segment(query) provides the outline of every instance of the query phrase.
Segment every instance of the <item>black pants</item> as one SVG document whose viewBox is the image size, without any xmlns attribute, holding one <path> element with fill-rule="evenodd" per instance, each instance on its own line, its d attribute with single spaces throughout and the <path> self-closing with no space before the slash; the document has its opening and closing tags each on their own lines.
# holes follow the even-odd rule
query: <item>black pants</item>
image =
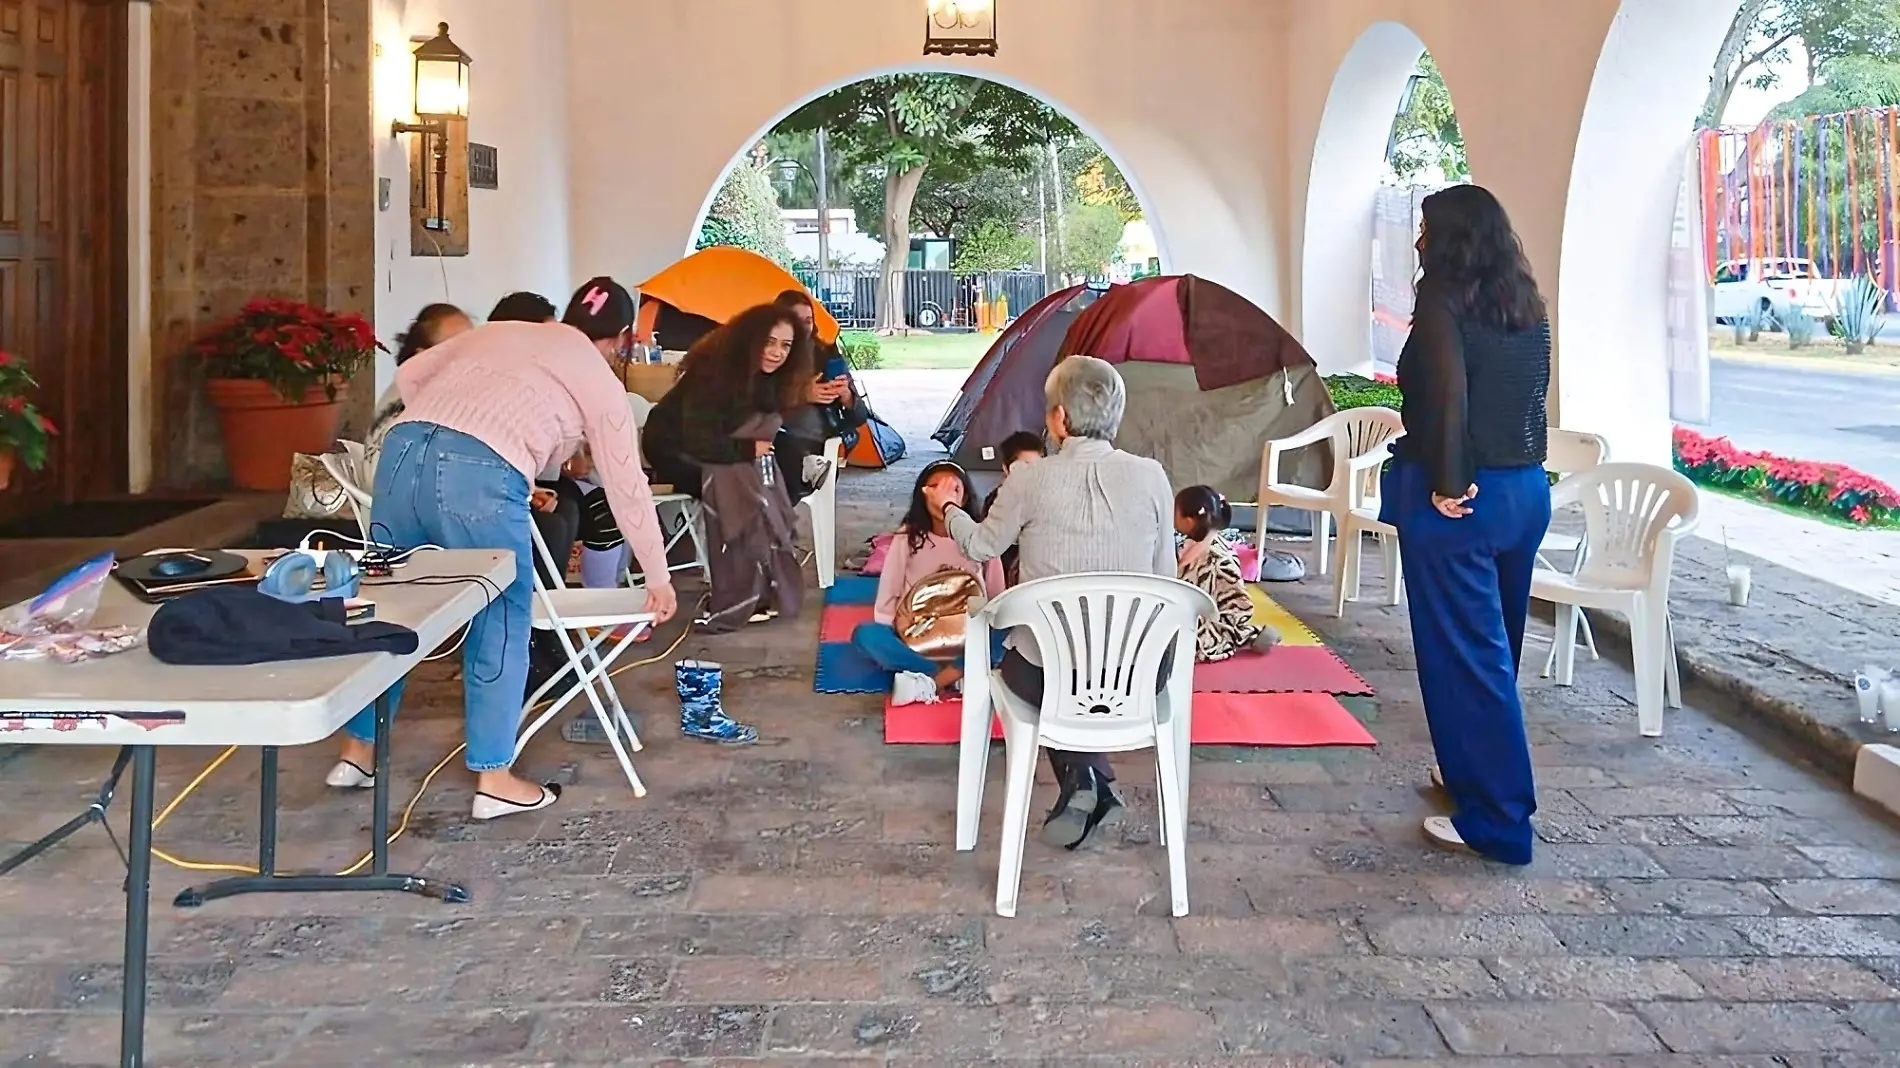
<svg viewBox="0 0 1900 1068">
<path fill-rule="evenodd" d="M 564 478 L 556 482 L 538 482 L 538 487 L 555 490 L 557 497 L 557 504 L 553 512 L 544 512 L 538 509 L 531 509 L 531 517 L 556 564 L 564 572 L 560 577 L 564 583 L 566 566 L 579 535 L 582 513 L 578 487 L 569 479 Z M 554 585 L 556 576 L 549 574 L 546 564 L 537 554 L 536 569 L 545 585 Z M 563 490 L 562 482 L 573 493 Z"/>
<path fill-rule="evenodd" d="M 1098 782 L 1108 783 L 1116 780 L 1107 754 L 1064 751 L 1051 748 L 1047 752 L 1051 768 L 1059 784 L 1076 784 L 1084 771 L 1092 772 Z M 1031 663 L 1012 647 L 1005 654 L 999 666 L 1003 682 L 1016 696 L 1032 706 L 1040 705 L 1044 690 L 1044 673 L 1041 667 Z M 1159 676 L 1157 694 L 1166 686 L 1172 671 L 1172 648 L 1164 655 Z"/>
</svg>

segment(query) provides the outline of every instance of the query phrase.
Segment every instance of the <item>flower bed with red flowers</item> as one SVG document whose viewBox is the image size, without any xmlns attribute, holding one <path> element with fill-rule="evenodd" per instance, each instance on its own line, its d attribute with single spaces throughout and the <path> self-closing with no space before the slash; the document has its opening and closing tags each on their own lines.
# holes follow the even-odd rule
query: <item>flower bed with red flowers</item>
<svg viewBox="0 0 1900 1068">
<path fill-rule="evenodd" d="M 1840 464 L 1792 460 L 1768 453 L 1740 449 L 1726 438 L 1706 436 L 1678 426 L 1673 435 L 1674 467 L 1698 484 L 1826 515 L 1862 526 L 1900 525 L 1900 493 L 1886 483 Z"/>
<path fill-rule="evenodd" d="M 55 425 L 29 398 L 39 387 L 24 361 L 4 351 L 0 351 L 0 453 L 10 452 L 29 470 L 38 470 L 45 464 L 51 436 L 57 433 Z M 0 487 L 5 485 L 5 478 L 0 476 Z"/>
<path fill-rule="evenodd" d="M 193 346 L 208 377 L 268 381 L 287 400 L 301 400 L 313 387 L 323 387 L 333 400 L 338 386 L 364 368 L 381 346 L 370 324 L 360 315 L 339 313 L 296 301 L 263 298 L 247 303 L 237 316 L 217 325 Z"/>
</svg>

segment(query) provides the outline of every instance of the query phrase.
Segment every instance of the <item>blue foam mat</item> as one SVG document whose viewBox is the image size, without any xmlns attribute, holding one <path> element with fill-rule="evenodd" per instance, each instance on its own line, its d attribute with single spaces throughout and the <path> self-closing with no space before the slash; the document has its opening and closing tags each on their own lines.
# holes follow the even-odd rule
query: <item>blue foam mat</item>
<svg viewBox="0 0 1900 1068">
<path fill-rule="evenodd" d="M 829 605 L 871 605 L 875 603 L 878 583 L 878 577 L 856 575 L 836 577 L 833 587 L 826 591 L 825 603 Z"/>
<path fill-rule="evenodd" d="M 831 694 L 889 693 L 892 683 L 892 675 L 881 668 L 848 642 L 826 642 L 819 645 L 814 684 L 815 692 Z"/>
</svg>

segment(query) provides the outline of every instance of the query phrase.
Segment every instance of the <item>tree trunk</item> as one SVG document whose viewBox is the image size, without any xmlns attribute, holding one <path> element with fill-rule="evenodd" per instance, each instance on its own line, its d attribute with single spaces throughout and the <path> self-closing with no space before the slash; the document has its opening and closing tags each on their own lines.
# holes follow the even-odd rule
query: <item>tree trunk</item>
<svg viewBox="0 0 1900 1068">
<path fill-rule="evenodd" d="M 1770 0 L 1745 0 L 1735 17 L 1715 59 L 1709 90 L 1700 117 L 1701 124 L 1709 126 L 1718 125 L 1737 85 L 1748 64 L 1739 65 L 1758 21 Z"/>
<path fill-rule="evenodd" d="M 885 253 L 877 289 L 876 331 L 882 335 L 902 331 L 907 325 L 905 310 L 905 272 L 907 267 L 910 236 L 910 214 L 925 168 L 920 166 L 902 172 L 886 173 L 882 228 Z"/>
</svg>

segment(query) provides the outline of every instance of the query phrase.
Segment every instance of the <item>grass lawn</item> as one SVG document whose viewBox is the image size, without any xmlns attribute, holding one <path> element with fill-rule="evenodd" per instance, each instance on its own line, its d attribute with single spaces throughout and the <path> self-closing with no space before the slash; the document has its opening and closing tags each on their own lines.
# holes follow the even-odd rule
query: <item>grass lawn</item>
<svg viewBox="0 0 1900 1068">
<path fill-rule="evenodd" d="M 1810 345 L 1797 349 L 1790 347 L 1785 334 L 1764 332 L 1757 341 L 1736 346 L 1732 329 L 1719 328 L 1711 334 L 1711 354 L 1716 357 L 1742 361 L 1852 373 L 1857 371 L 1886 374 L 1900 372 L 1900 346 L 1877 342 L 1858 355 L 1847 355 L 1841 342 L 1831 337 L 1817 337 Z"/>
<path fill-rule="evenodd" d="M 880 338 L 881 368 L 911 370 L 968 369 L 975 366 L 997 337 L 993 334 L 964 333 L 960 334 L 923 334 Z"/>
</svg>

